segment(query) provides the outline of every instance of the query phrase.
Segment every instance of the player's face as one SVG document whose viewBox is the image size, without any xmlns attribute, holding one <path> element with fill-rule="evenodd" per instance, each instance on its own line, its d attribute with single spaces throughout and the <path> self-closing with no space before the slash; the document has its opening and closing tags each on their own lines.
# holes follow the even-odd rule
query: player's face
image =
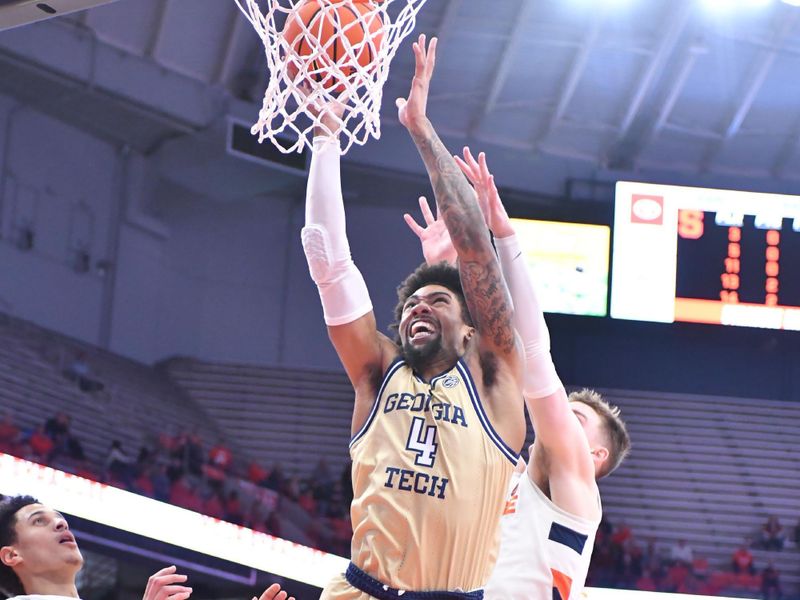
<svg viewBox="0 0 800 600">
<path fill-rule="evenodd" d="M 433 357 L 442 349 L 458 351 L 458 338 L 468 328 L 463 321 L 461 305 L 457 296 L 445 287 L 437 285 L 428 285 L 419 289 L 406 300 L 401 317 L 399 332 L 404 352 L 407 356 L 423 360 Z"/>
<path fill-rule="evenodd" d="M 593 457 L 597 468 L 608 457 L 608 451 L 606 447 L 606 438 L 602 420 L 595 410 L 580 401 L 570 402 L 570 407 L 581 425 L 586 434 Z"/>
<path fill-rule="evenodd" d="M 58 574 L 64 577 L 73 577 L 83 565 L 83 558 L 73 535 L 69 530 L 68 524 L 61 514 L 40 504 L 33 504 L 24 507 L 17 512 L 15 528 L 17 540 L 14 544 L 0 549 L 0 557 L 5 565 L 10 566 L 19 574 L 24 572 L 27 576 L 39 576 L 51 574 Z"/>
</svg>

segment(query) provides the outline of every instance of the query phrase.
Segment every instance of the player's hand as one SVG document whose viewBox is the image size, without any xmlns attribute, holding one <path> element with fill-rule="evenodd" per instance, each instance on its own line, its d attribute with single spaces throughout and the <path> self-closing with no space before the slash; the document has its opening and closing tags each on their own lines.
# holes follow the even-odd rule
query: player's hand
<svg viewBox="0 0 800 600">
<path fill-rule="evenodd" d="M 453 245 L 447 228 L 443 220 L 433 215 L 426 198 L 423 196 L 418 199 L 425 223 L 425 227 L 420 226 L 409 213 L 404 214 L 404 218 L 410 229 L 417 235 L 421 242 L 423 254 L 429 266 L 444 261 L 450 264 L 455 264 L 457 259 L 457 252 Z"/>
<path fill-rule="evenodd" d="M 437 38 L 433 37 L 426 48 L 426 35 L 419 35 L 418 41 L 413 44 L 413 48 L 415 56 L 415 72 L 408 99 L 398 98 L 396 102 L 400 122 L 409 130 L 413 131 L 421 126 L 427 118 L 426 113 L 430 81 L 434 71 L 436 59 Z"/>
<path fill-rule="evenodd" d="M 307 101 L 307 110 L 313 118 L 319 119 L 319 123 L 315 128 L 315 135 L 326 135 L 333 136 L 338 134 L 344 125 L 343 120 L 343 116 L 346 109 L 347 99 L 346 97 L 328 101 L 319 97 L 313 98 L 313 89 L 309 83 L 304 82 L 297 87 L 298 91 Z M 311 97 L 311 101 L 307 100 Z"/>
<path fill-rule="evenodd" d="M 476 161 L 469 148 L 465 146 L 463 159 L 458 156 L 454 157 L 460 168 L 473 185 L 478 196 L 478 201 L 489 229 L 499 238 L 511 237 L 515 233 L 507 213 L 502 203 L 492 174 L 490 173 L 484 153 L 480 153 Z"/>
<path fill-rule="evenodd" d="M 170 566 L 159 571 L 149 578 L 144 594 L 143 600 L 186 600 L 191 596 L 192 588 L 179 585 L 187 581 L 187 576 L 178 574 L 175 566 Z"/>
<path fill-rule="evenodd" d="M 253 597 L 253 600 L 287 600 L 288 593 L 282 590 L 279 584 L 276 583 L 267 588 L 259 598 Z M 288 597 L 288 600 L 295 600 L 294 597 Z"/>
</svg>

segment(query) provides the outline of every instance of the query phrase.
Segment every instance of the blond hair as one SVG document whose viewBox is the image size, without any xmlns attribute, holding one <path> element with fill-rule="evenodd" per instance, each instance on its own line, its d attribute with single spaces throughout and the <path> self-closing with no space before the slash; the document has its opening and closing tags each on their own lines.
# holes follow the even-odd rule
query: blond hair
<svg viewBox="0 0 800 600">
<path fill-rule="evenodd" d="M 625 424 L 620 415 L 620 409 L 606 401 L 600 394 L 593 390 L 586 389 L 570 393 L 569 402 L 581 402 L 595 411 L 601 419 L 609 453 L 609 457 L 598 473 L 599 478 L 605 477 L 618 468 L 630 451 L 631 447 L 631 441 Z"/>
</svg>

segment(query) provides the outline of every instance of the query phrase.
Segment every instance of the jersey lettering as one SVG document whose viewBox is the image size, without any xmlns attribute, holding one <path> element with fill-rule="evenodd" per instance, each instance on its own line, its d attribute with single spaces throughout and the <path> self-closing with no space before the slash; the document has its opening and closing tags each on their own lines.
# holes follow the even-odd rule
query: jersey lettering
<svg viewBox="0 0 800 600">
<path fill-rule="evenodd" d="M 503 516 L 516 513 L 517 505 L 519 498 L 518 489 L 519 491 L 519 485 L 517 484 L 512 491 L 509 498 L 506 502 L 504 511 L 503 512 Z"/>
<path fill-rule="evenodd" d="M 446 422 L 468 428 L 463 407 L 444 402 L 434 400 L 431 394 L 419 393 L 415 394 L 405 393 L 393 393 L 387 396 L 384 404 L 383 413 L 387 414 L 396 411 L 406 410 L 410 412 L 430 412 L 434 420 Z"/>
<path fill-rule="evenodd" d="M 421 472 L 393 467 L 386 467 L 387 478 L 384 487 L 392 489 L 397 489 L 401 491 L 414 493 L 440 499 L 444 499 L 449 479 Z"/>
<path fill-rule="evenodd" d="M 436 442 L 437 431 L 435 426 L 425 426 L 425 420 L 420 417 L 414 417 L 411 426 L 406 447 L 406 449 L 416 453 L 415 464 L 419 466 L 429 467 L 433 467 L 438 449 L 438 445 Z"/>
</svg>

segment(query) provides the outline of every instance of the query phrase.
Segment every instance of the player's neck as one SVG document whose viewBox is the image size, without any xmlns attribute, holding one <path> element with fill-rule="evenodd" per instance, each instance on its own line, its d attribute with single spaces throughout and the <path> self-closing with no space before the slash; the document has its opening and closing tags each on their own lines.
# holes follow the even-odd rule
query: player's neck
<svg viewBox="0 0 800 600">
<path fill-rule="evenodd" d="M 27 575 L 19 575 L 27 595 L 47 595 L 79 598 L 75 582 L 74 575 L 68 575 L 57 573 L 45 573 L 47 574 Z"/>
<path fill-rule="evenodd" d="M 460 358 L 457 356 L 438 356 L 430 360 L 425 365 L 415 369 L 418 375 L 428 382 L 430 382 L 433 378 L 443 374 L 452 369 Z"/>
</svg>

